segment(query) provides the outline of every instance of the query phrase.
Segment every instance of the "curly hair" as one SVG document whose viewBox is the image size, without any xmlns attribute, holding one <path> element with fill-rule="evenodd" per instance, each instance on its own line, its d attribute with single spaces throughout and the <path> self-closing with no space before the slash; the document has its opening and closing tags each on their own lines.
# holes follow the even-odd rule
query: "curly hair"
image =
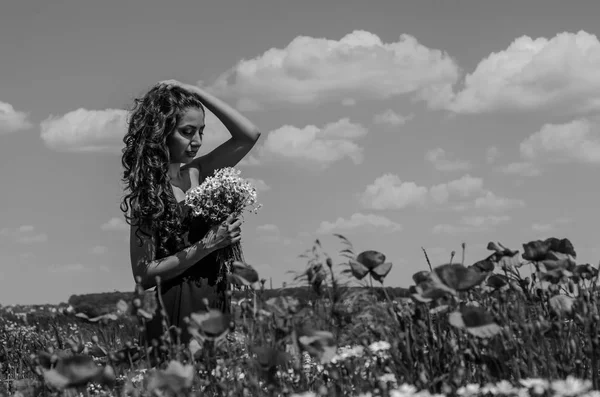
<svg viewBox="0 0 600 397">
<path fill-rule="evenodd" d="M 174 196 L 168 177 L 170 159 L 167 138 L 173 132 L 180 121 L 183 112 L 190 107 L 204 109 L 199 96 L 175 86 L 168 88 L 163 85 L 155 85 L 143 97 L 134 99 L 134 105 L 128 121 L 128 130 L 123 139 L 125 146 L 122 151 L 123 179 L 126 193 L 121 202 L 121 209 L 124 213 L 128 224 L 138 228 L 135 233 L 140 245 L 142 241 L 139 232 L 148 237 L 156 236 L 156 254 L 158 258 L 167 256 L 183 248 L 181 216 L 181 209 Z"/>
</svg>

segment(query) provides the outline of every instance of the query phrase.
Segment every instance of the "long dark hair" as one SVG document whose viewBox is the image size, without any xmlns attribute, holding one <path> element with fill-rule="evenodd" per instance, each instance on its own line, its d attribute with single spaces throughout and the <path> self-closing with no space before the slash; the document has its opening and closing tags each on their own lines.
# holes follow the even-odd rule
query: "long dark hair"
<svg viewBox="0 0 600 397">
<path fill-rule="evenodd" d="M 199 108 L 204 110 L 199 96 L 175 86 L 168 88 L 164 85 L 156 85 L 140 98 L 136 98 L 129 117 L 128 130 L 123 140 L 125 146 L 122 151 L 123 179 L 126 193 L 121 202 L 121 209 L 124 213 L 128 224 L 137 227 L 136 236 L 141 245 L 140 231 L 149 238 L 148 233 L 156 237 L 156 254 L 158 258 L 170 255 L 181 249 L 182 245 L 180 206 L 178 205 L 167 177 L 170 161 L 167 137 L 172 134 L 179 122 L 184 111 L 189 108 Z"/>
</svg>

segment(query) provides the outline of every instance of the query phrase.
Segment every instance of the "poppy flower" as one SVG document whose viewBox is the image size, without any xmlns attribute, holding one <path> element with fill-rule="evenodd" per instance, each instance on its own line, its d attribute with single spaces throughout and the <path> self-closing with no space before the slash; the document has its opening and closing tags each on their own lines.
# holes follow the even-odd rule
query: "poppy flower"
<svg viewBox="0 0 600 397">
<path fill-rule="evenodd" d="M 548 301 L 550 308 L 556 313 L 560 315 L 568 314 L 572 313 L 574 304 L 575 302 L 575 298 L 565 295 L 559 294 L 561 295 L 555 295 L 551 297 Z"/>
<path fill-rule="evenodd" d="M 524 251 L 523 255 L 523 259 L 531 261 L 540 262 L 547 258 L 547 254 L 551 251 L 572 256 L 570 257 L 576 258 L 576 253 L 572 244 L 567 238 L 559 239 L 552 237 L 545 240 L 536 240 L 523 244 Z"/>
<path fill-rule="evenodd" d="M 449 293 L 446 289 L 442 289 L 435 283 L 430 279 L 426 279 L 428 280 L 422 282 L 415 286 L 410 286 L 409 290 L 412 299 L 418 302 L 427 303 L 447 296 Z"/>
<path fill-rule="evenodd" d="M 331 332 L 325 331 L 314 330 L 304 327 L 298 331 L 297 338 L 300 348 L 307 352 L 312 356 L 320 360 L 321 364 L 324 364 L 330 362 L 337 352 L 337 346 L 333 335 Z"/>
<path fill-rule="evenodd" d="M 87 355 L 74 355 L 72 356 L 59 358 L 52 369 L 42 369 L 43 377 L 47 385 L 60 390 L 68 388 L 84 386 L 91 382 L 103 385 L 112 386 L 115 380 L 114 370 L 109 366 L 99 366 L 94 362 L 93 358 Z"/>
<path fill-rule="evenodd" d="M 167 369 L 155 371 L 149 381 L 147 388 L 150 393 L 152 393 L 156 390 L 161 389 L 165 389 L 178 395 L 185 390 L 189 390 L 192 386 L 194 378 L 194 366 L 189 364 L 184 365 L 178 361 L 173 360 L 168 363 Z"/>
<path fill-rule="evenodd" d="M 501 328 L 494 320 L 491 314 L 481 307 L 475 306 L 462 306 L 459 311 L 456 311 L 450 314 L 448 318 L 450 324 L 457 328 L 466 330 L 468 333 L 481 338 L 489 338 L 500 333 Z"/>
<path fill-rule="evenodd" d="M 226 336 L 229 333 L 231 325 L 231 315 L 223 313 L 219 310 L 211 309 L 210 311 L 204 312 L 191 313 L 188 327 L 189 333 L 198 338 L 202 341 L 207 340 L 220 340 Z"/>
<path fill-rule="evenodd" d="M 429 279 L 429 273 L 431 272 L 425 271 L 420 271 L 418 272 L 413 274 L 412 278 L 415 283 L 417 285 Z"/>
<path fill-rule="evenodd" d="M 279 296 L 271 298 L 264 302 L 267 308 L 276 315 L 280 317 L 286 317 L 293 314 L 297 313 L 300 302 L 296 298 L 289 296 Z"/>
<path fill-rule="evenodd" d="M 486 281 L 486 286 L 494 290 L 505 290 L 509 288 L 510 288 L 510 286 L 509 281 L 510 281 L 506 275 L 498 274 L 492 274 Z"/>
<path fill-rule="evenodd" d="M 228 276 L 231 283 L 237 286 L 250 286 L 259 281 L 259 276 L 256 270 L 251 266 L 245 263 L 239 261 L 235 261 L 232 265 L 231 273 Z"/>
<path fill-rule="evenodd" d="M 573 280 L 578 283 L 580 279 L 589 280 L 593 278 L 598 276 L 598 269 L 590 264 L 581 264 L 576 266 L 573 270 L 573 275 L 574 273 Z"/>
<path fill-rule="evenodd" d="M 350 271 L 357 280 L 362 280 L 366 275 L 370 274 L 372 278 L 379 282 L 383 283 L 383 281 L 392 268 L 392 263 L 388 262 L 385 262 L 386 256 L 382 253 L 370 250 L 371 251 L 365 251 L 361 253 L 354 259 L 349 259 Z"/>
<path fill-rule="evenodd" d="M 488 277 L 488 273 L 483 273 L 475 268 L 470 267 L 466 267 L 460 264 L 447 264 L 435 267 L 431 273 L 431 279 L 438 288 L 443 289 L 454 295 L 461 291 L 466 291 L 480 284 Z"/>
<path fill-rule="evenodd" d="M 546 281 L 551 283 L 556 284 L 560 283 L 564 279 L 572 276 L 573 275 L 570 271 L 559 268 L 557 269 L 550 270 L 546 272 L 539 272 L 538 275 L 540 281 Z"/>
<path fill-rule="evenodd" d="M 547 270 L 566 269 L 571 270 L 577 265 L 574 259 L 571 255 L 553 251 L 548 251 L 545 256 L 545 258 L 540 261 L 544 266 Z"/>
<path fill-rule="evenodd" d="M 291 360 L 291 356 L 287 353 L 276 349 L 271 347 L 261 346 L 255 346 L 250 349 L 255 355 L 255 360 L 258 365 L 262 370 L 267 371 L 273 368 L 284 365 Z"/>
</svg>

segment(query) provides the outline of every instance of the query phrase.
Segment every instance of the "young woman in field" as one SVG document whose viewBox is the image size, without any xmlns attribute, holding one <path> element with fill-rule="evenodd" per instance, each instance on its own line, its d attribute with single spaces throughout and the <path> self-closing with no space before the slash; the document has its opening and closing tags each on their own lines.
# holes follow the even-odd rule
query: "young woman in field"
<svg viewBox="0 0 600 397">
<path fill-rule="evenodd" d="M 160 292 L 167 314 L 168 325 L 181 328 L 181 342 L 187 344 L 191 338 L 183 319 L 194 312 L 203 311 L 208 308 L 229 311 L 226 280 L 217 283 L 218 267 L 214 252 L 240 240 L 240 220 L 231 218 L 219 225 L 211 228 L 197 219 L 192 222 L 184 204 L 186 191 L 197 186 L 216 169 L 234 166 L 249 152 L 261 135 L 254 124 L 230 106 L 198 87 L 169 80 L 155 86 L 141 98 L 136 99 L 130 116 L 128 130 L 124 138 L 122 161 L 126 193 L 120 206 L 130 226 L 130 255 L 133 274 L 146 290 L 156 286 L 156 278 L 160 277 Z M 202 141 L 205 124 L 205 108 L 211 111 L 229 130 L 231 138 L 206 155 L 196 157 Z M 158 314 L 148 323 L 145 338 L 149 343 L 163 334 L 162 317 Z M 198 236 L 193 242 L 187 238 L 192 234 Z"/>
</svg>

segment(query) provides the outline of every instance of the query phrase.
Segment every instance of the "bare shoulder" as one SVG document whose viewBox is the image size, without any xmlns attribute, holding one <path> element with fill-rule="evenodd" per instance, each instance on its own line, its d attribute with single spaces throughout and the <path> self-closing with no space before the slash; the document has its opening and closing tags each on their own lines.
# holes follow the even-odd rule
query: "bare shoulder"
<svg viewBox="0 0 600 397">
<path fill-rule="evenodd" d="M 181 167 L 181 171 L 187 171 L 190 179 L 190 185 L 193 187 L 198 185 L 202 183 L 205 178 L 203 174 L 203 167 L 199 157 L 192 162 Z"/>
</svg>

